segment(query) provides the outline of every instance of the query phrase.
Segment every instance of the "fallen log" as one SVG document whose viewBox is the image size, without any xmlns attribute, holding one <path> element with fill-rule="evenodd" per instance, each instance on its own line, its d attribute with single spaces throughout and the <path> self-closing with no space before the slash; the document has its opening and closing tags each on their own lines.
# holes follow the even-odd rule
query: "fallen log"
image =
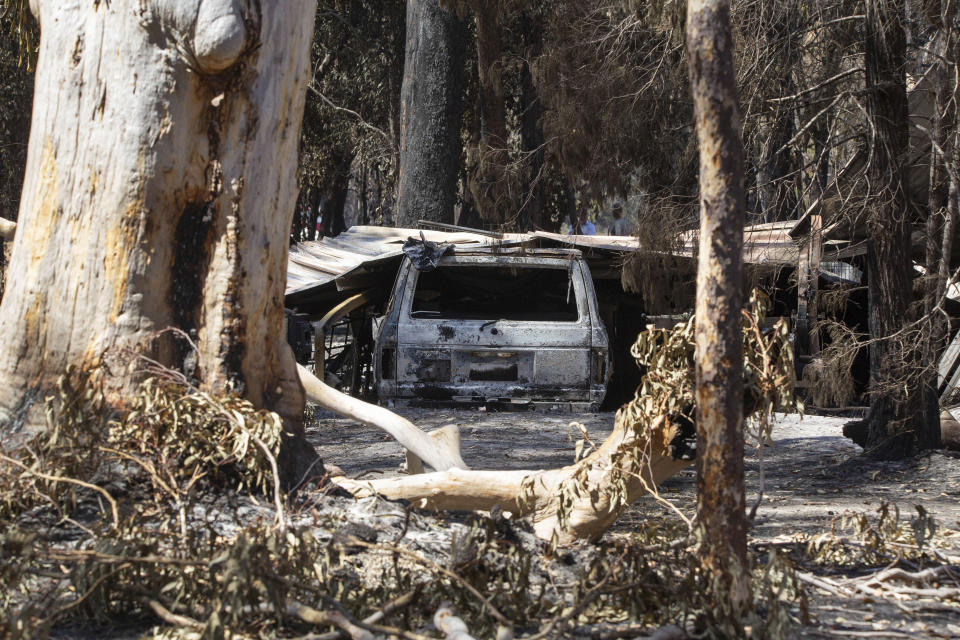
<svg viewBox="0 0 960 640">
<path fill-rule="evenodd" d="M 408 420 L 384 408 L 364 402 L 336 390 L 319 379 L 305 367 L 297 365 L 298 374 L 308 399 L 322 407 L 340 415 L 357 421 L 368 426 L 381 429 L 389 434 L 417 458 L 416 462 L 408 456 L 408 465 L 422 470 L 422 465 L 417 465 L 420 459 L 437 471 L 468 468 L 462 459 L 459 448 L 460 440 L 455 426 L 442 428 L 434 437 L 420 429 Z"/>
<path fill-rule="evenodd" d="M 531 516 L 537 537 L 565 544 L 580 538 L 596 539 L 612 524 L 624 509 L 638 499 L 654 491 L 657 485 L 692 462 L 674 458 L 671 443 L 680 430 L 663 416 L 657 418 L 647 427 L 632 420 L 629 413 L 622 410 L 617 415 L 615 429 L 599 448 L 581 461 L 562 468 L 546 470 L 478 470 L 456 469 L 419 475 L 365 481 L 338 477 L 331 481 L 359 497 L 377 495 L 392 499 L 407 499 L 422 508 L 437 510 L 489 510 L 495 507 L 516 517 Z"/>
</svg>

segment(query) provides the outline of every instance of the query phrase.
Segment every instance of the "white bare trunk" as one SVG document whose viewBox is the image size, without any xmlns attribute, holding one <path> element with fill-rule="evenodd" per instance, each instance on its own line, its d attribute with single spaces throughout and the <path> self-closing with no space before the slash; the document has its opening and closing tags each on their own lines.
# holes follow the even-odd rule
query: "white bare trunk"
<svg viewBox="0 0 960 640">
<path fill-rule="evenodd" d="M 237 386 L 257 406 L 276 410 L 296 426 L 302 418 L 303 393 L 283 330 L 283 300 L 289 227 L 294 204 L 297 152 L 315 4 L 307 0 L 141 0 L 137 2 L 71 2 L 31 0 L 42 30 L 26 174 L 7 287 L 0 312 L 0 425 L 31 425 L 41 422 L 44 391 L 69 366 L 109 365 L 108 386 L 118 401 L 131 384 L 130 358 L 141 353 L 184 371 L 212 391 Z M 172 334 L 156 335 L 170 326 L 186 332 L 197 345 L 196 355 Z"/>
</svg>

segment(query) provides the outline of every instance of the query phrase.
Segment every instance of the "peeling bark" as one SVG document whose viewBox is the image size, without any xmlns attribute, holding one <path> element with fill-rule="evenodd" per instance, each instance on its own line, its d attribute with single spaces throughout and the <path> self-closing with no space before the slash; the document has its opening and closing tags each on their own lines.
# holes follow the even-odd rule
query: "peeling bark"
<svg viewBox="0 0 960 640">
<path fill-rule="evenodd" d="M 296 162 L 315 6 L 306 0 L 277 4 L 246 0 L 144 0 L 139 3 L 71 3 L 37 0 L 31 3 L 42 29 L 26 174 L 8 286 L 0 312 L 0 420 L 5 436 L 28 435 L 43 427 L 43 395 L 68 365 L 82 367 L 106 364 L 109 396 L 119 405 L 136 382 L 129 359 L 139 353 L 185 371 L 211 392 L 238 388 L 255 406 L 279 412 L 295 435 L 302 429 L 303 394 L 283 328 L 283 300 L 289 230 L 296 192 Z M 171 334 L 157 334 L 170 326 L 190 334 L 197 351 L 189 354 Z"/>
<path fill-rule="evenodd" d="M 719 617 L 736 620 L 749 604 L 744 484 L 742 411 L 743 405 L 741 310 L 743 306 L 742 250 L 745 206 L 743 145 L 740 138 L 741 120 L 737 99 L 729 21 L 729 4 L 724 0 L 689 0 L 687 7 L 686 35 L 690 81 L 700 159 L 700 233 L 696 311 L 696 395 L 698 522 L 702 535 L 700 554 L 705 571 L 712 578 L 711 589 Z"/>
</svg>

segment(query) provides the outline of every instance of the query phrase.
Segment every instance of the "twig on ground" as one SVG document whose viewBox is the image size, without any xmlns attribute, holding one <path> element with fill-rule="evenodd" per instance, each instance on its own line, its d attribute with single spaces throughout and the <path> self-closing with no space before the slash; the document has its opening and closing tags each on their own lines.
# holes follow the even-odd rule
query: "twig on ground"
<svg viewBox="0 0 960 640">
<path fill-rule="evenodd" d="M 67 477 L 46 474 L 28 467 L 19 461 L 2 454 L 0 454 L 0 460 L 13 464 L 27 473 L 31 475 L 50 482 L 72 484 L 96 491 L 106 499 L 110 505 L 114 528 L 119 527 L 119 516 L 117 503 L 113 498 L 106 490 L 99 486 L 76 479 Z"/>
<path fill-rule="evenodd" d="M 320 611 L 296 602 L 289 602 L 287 606 L 287 615 L 298 618 L 310 624 L 330 626 L 335 626 L 347 632 L 353 640 L 374 640 L 373 634 L 351 623 L 344 615 L 337 611 Z"/>
<path fill-rule="evenodd" d="M 363 623 L 370 625 L 375 624 L 392 613 L 402 608 L 407 606 L 417 598 L 422 590 L 423 586 L 421 583 L 412 590 L 389 602 L 382 606 L 379 610 L 363 619 Z M 336 640 L 343 637 L 342 632 L 337 631 L 324 634 L 310 636 L 310 640 Z"/>
<path fill-rule="evenodd" d="M 187 616 L 176 614 L 172 612 L 156 600 L 150 599 L 147 604 L 160 619 L 169 624 L 174 626 L 191 628 L 192 629 L 199 629 L 203 627 L 203 623 Z"/>
</svg>

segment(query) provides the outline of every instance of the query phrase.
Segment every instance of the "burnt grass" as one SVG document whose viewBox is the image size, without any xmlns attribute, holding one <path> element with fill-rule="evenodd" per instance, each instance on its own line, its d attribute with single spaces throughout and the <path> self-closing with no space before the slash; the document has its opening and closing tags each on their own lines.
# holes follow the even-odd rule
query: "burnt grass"
<svg viewBox="0 0 960 640">
<path fill-rule="evenodd" d="M 920 508 L 934 520 L 942 549 L 939 562 L 954 565 L 950 571 L 956 582 L 940 586 L 955 590 L 948 598 L 928 601 L 906 593 L 901 597 L 841 596 L 805 582 L 809 611 L 808 624 L 793 627 L 791 637 L 960 637 L 960 470 L 960 454 L 948 451 L 929 452 L 903 461 L 880 462 L 863 455 L 862 449 L 841 434 L 846 418 L 782 415 L 773 428 L 772 442 L 760 448 L 747 445 L 745 475 L 748 512 L 759 496 L 762 469 L 764 492 L 748 535 L 755 558 L 764 558 L 768 549 L 786 551 L 802 574 L 825 577 L 832 584 L 855 580 L 894 563 L 908 570 L 921 568 L 923 557 L 897 561 L 896 553 L 868 562 L 853 560 L 841 566 L 816 561 L 807 541 L 821 535 L 851 540 L 856 536 L 840 525 L 856 513 L 873 523 L 884 504 L 907 526 Z M 397 411 L 426 430 L 456 423 L 461 433 L 463 460 L 474 469 L 541 469 L 573 463 L 575 442 L 583 436 L 571 422 L 580 423 L 598 446 L 612 429 L 614 413 L 583 414 L 436 409 L 401 409 Z M 348 476 L 381 477 L 402 474 L 403 451 L 388 435 L 316 409 L 307 434 L 325 461 L 340 465 Z M 638 532 L 681 532 L 687 530 L 680 517 L 664 503 L 646 497 L 631 506 L 604 537 L 604 541 L 636 539 Z M 660 486 L 660 496 L 690 519 L 696 512 L 696 475 L 692 465 Z"/>
</svg>

